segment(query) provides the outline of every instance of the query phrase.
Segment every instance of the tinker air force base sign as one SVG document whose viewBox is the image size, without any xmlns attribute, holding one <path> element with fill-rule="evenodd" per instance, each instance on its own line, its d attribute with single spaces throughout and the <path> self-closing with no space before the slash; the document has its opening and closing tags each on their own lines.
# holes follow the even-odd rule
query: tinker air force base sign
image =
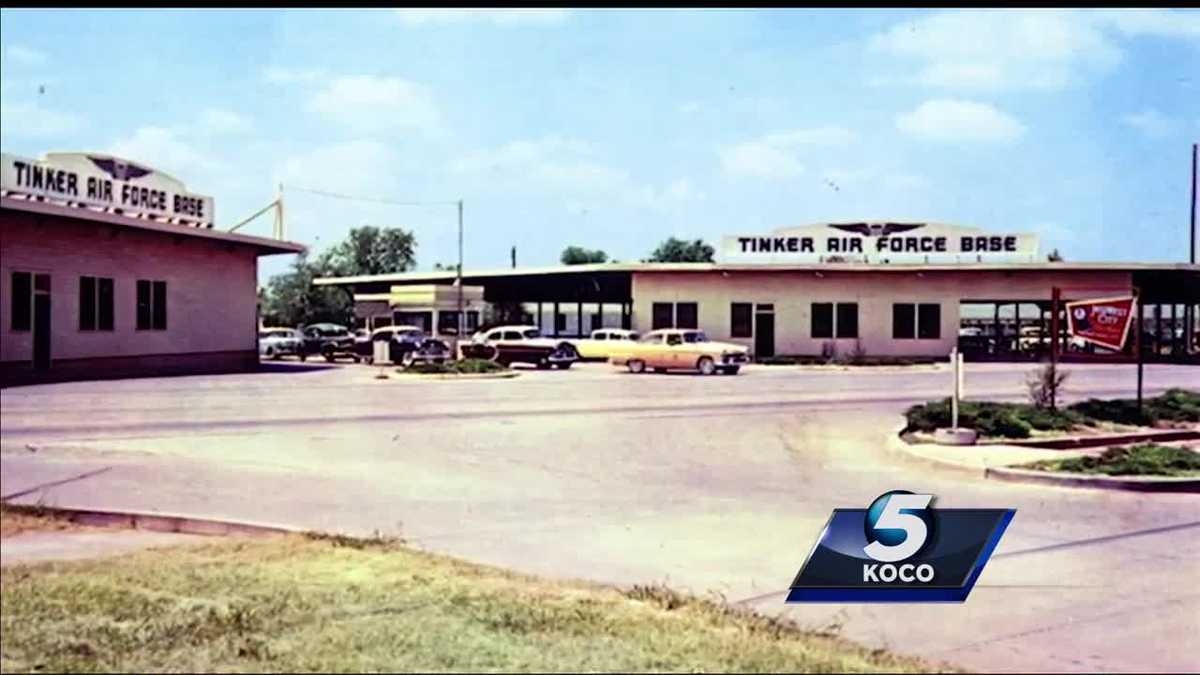
<svg viewBox="0 0 1200 675">
<path fill-rule="evenodd" d="M 822 224 L 777 230 L 769 234 L 728 235 L 722 239 L 722 258 L 726 262 L 767 263 L 861 261 L 869 262 L 1032 262 L 1038 257 L 1038 240 L 1036 235 L 1028 233 L 998 233 L 962 226 L 916 222 L 848 222 Z"/>
<path fill-rule="evenodd" d="M 189 193 L 181 182 L 166 174 L 130 161 L 99 153 L 48 153 L 39 161 L 5 153 L 0 158 L 0 189 L 6 197 L 18 195 L 23 197 L 107 210 L 127 216 L 193 226 L 211 228 L 214 221 L 214 205 L 212 197 Z"/>
</svg>

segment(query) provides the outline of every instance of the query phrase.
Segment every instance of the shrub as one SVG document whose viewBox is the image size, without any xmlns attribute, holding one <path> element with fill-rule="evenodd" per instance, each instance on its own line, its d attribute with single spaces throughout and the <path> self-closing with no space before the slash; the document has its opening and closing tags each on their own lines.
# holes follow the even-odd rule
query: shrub
<svg viewBox="0 0 1200 675">
<path fill-rule="evenodd" d="M 401 372 L 421 374 L 468 374 L 500 372 L 507 370 L 505 366 L 486 359 L 466 359 L 458 361 L 453 361 L 445 363 L 416 363 Z"/>
<path fill-rule="evenodd" d="M 1200 474 L 1200 454 L 1185 448 L 1146 443 L 1137 445 L 1110 447 L 1098 456 L 1085 456 L 1060 460 L 1044 460 L 1027 466 L 1041 470 L 1110 475 L 1141 475 L 1184 476 Z"/>
<path fill-rule="evenodd" d="M 1055 363 L 1049 363 L 1044 366 L 1029 373 L 1026 382 L 1031 403 L 1037 408 L 1047 408 L 1051 406 L 1055 395 L 1069 376 L 1069 372 L 1059 370 Z"/>
</svg>

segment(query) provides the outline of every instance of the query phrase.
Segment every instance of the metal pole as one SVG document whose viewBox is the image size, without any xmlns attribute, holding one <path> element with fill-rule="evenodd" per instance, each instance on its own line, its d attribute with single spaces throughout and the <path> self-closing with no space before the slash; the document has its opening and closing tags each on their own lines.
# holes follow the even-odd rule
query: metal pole
<svg viewBox="0 0 1200 675">
<path fill-rule="evenodd" d="M 1144 359 L 1141 341 L 1141 335 L 1143 331 L 1143 324 L 1144 320 L 1143 307 L 1140 296 L 1140 289 L 1134 288 L 1135 303 L 1137 304 L 1137 328 L 1135 346 L 1137 353 L 1137 403 L 1139 414 L 1141 413 L 1143 402 L 1143 363 Z"/>
<path fill-rule="evenodd" d="M 1057 378 L 1057 361 L 1060 342 L 1059 338 L 1060 330 L 1059 314 L 1060 294 L 1060 290 L 1057 286 L 1052 288 L 1052 305 L 1051 330 L 1052 334 L 1051 343 L 1051 355 L 1050 406 L 1051 410 L 1056 410 Z"/>
<path fill-rule="evenodd" d="M 959 372 L 960 366 L 960 361 L 957 347 L 953 347 L 951 352 L 950 358 L 954 380 L 954 385 L 952 389 L 952 420 L 951 429 L 958 429 L 960 382 Z"/>
<path fill-rule="evenodd" d="M 464 300 L 462 276 L 463 268 L 463 201 L 461 198 L 457 203 L 458 227 L 458 261 L 456 278 L 456 282 L 458 286 L 457 301 L 458 310 L 456 339 L 462 339 L 463 332 L 465 324 L 464 319 Z"/>
<path fill-rule="evenodd" d="M 1196 214 L 1197 192 L 1197 149 L 1200 144 L 1193 143 L 1192 151 L 1192 176 L 1190 228 L 1190 264 L 1196 264 L 1197 241 L 1196 238 Z"/>
</svg>

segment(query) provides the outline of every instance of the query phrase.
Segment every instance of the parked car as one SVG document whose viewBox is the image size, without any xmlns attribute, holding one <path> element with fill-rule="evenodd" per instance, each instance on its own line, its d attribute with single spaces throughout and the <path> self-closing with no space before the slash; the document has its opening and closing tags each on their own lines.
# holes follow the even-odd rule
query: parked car
<svg viewBox="0 0 1200 675">
<path fill-rule="evenodd" d="M 635 341 L 639 339 L 639 334 L 631 330 L 614 328 L 594 329 L 588 338 L 570 340 L 571 344 L 575 347 L 581 360 L 607 360 L 612 356 L 614 349 L 618 348 L 623 342 Z"/>
<path fill-rule="evenodd" d="M 302 362 L 307 358 L 304 348 L 304 342 L 299 332 L 290 328 L 265 328 L 259 331 L 259 348 L 260 356 L 272 359 L 278 359 L 284 356 L 298 356 Z"/>
<path fill-rule="evenodd" d="M 357 362 L 358 358 L 354 350 L 355 336 L 346 326 L 329 323 L 319 323 L 303 327 L 305 354 L 319 354 L 329 362 L 333 362 L 339 357 L 349 356 Z"/>
<path fill-rule="evenodd" d="M 610 359 L 610 364 L 626 366 L 631 373 L 643 373 L 648 367 L 658 372 L 680 369 L 697 371 L 707 376 L 715 373 L 736 374 L 742 365 L 749 361 L 748 348 L 739 344 L 711 341 L 702 330 L 688 329 L 664 329 L 649 332 L 639 340 L 622 346 Z"/>
<path fill-rule="evenodd" d="M 569 368 L 579 357 L 577 349 L 568 341 L 543 337 L 538 327 L 527 325 L 510 325 L 497 327 L 475 333 L 469 343 L 462 345 L 462 355 L 466 358 L 482 358 L 492 360 L 506 365 L 514 363 L 529 363 L 541 368 L 555 367 L 564 370 Z"/>
<path fill-rule="evenodd" d="M 355 353 L 369 364 L 374 362 L 374 346 L 380 342 L 388 342 L 389 359 L 406 367 L 419 363 L 442 363 L 453 358 L 451 349 L 446 342 L 432 338 L 424 333 L 421 328 L 409 325 L 395 325 L 375 328 L 364 341 L 356 337 L 355 346 Z"/>
</svg>

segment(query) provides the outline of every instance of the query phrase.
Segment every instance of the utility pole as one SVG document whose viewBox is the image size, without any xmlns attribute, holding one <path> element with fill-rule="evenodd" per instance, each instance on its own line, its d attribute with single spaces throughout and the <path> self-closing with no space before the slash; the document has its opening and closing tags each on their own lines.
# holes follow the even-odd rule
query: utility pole
<svg viewBox="0 0 1200 675">
<path fill-rule="evenodd" d="M 1197 177 L 1197 153 L 1199 144 L 1194 143 L 1192 150 L 1192 175 L 1191 198 L 1190 221 L 1190 264 L 1196 264 L 1196 253 L 1197 249 L 1196 230 Z"/>
<path fill-rule="evenodd" d="M 465 325 L 463 283 L 462 279 L 463 265 L 463 199 L 457 200 L 458 226 L 458 261 L 456 279 L 458 287 L 458 323 L 457 338 L 461 341 Z"/>
</svg>

